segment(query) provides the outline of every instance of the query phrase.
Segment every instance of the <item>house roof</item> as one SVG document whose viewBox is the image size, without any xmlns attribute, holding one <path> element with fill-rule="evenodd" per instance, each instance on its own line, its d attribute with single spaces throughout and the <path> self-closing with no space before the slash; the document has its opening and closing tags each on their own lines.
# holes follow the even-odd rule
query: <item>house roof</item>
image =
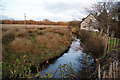
<svg viewBox="0 0 120 80">
<path fill-rule="evenodd" d="M 97 20 L 97 18 L 91 13 L 85 18 L 83 18 L 85 19 L 81 21 L 81 23 L 91 15 Z"/>
</svg>

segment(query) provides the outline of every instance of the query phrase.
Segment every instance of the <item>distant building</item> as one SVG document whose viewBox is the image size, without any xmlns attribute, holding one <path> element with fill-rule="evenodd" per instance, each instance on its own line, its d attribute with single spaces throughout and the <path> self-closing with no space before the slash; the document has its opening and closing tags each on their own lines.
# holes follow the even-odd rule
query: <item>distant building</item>
<svg viewBox="0 0 120 80">
<path fill-rule="evenodd" d="M 98 27 L 99 22 L 95 17 L 94 15 L 90 13 L 87 17 L 83 19 L 80 25 L 80 29 L 82 29 L 90 31 L 98 31 L 96 32 L 100 31 L 98 29 L 99 25 Z"/>
</svg>

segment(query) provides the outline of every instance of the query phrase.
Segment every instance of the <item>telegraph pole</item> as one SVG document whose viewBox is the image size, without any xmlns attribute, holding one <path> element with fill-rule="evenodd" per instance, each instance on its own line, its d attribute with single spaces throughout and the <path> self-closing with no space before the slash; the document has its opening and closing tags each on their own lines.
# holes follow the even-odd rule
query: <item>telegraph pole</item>
<svg viewBox="0 0 120 80">
<path fill-rule="evenodd" d="M 24 12 L 24 24 L 26 24 L 26 14 Z"/>
</svg>

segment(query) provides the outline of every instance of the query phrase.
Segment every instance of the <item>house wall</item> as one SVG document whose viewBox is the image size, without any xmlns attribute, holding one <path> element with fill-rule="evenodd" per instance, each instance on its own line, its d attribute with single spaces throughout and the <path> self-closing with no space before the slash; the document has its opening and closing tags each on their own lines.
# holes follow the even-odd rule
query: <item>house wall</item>
<svg viewBox="0 0 120 80">
<path fill-rule="evenodd" d="M 93 15 L 89 15 L 81 24 L 81 29 L 83 29 L 93 31 L 97 31 L 99 30 L 94 28 L 98 26 L 98 22 L 94 16 Z"/>
</svg>

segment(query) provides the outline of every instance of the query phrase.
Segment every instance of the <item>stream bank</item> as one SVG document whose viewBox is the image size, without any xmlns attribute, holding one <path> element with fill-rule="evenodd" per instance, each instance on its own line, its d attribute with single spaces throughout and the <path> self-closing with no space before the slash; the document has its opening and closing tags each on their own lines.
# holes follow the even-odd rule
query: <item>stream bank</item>
<svg viewBox="0 0 120 80">
<path fill-rule="evenodd" d="M 55 79 L 56 78 L 60 78 L 61 76 L 60 68 L 59 70 L 56 69 L 59 69 L 57 68 L 61 65 L 67 65 L 71 67 L 73 68 L 71 69 L 75 69 L 73 71 L 77 73 L 80 69 L 80 65 L 81 65 L 79 61 L 79 58 L 85 55 L 86 54 L 82 52 L 82 47 L 80 45 L 80 40 L 76 38 L 74 38 L 70 47 L 68 51 L 69 52 L 64 53 L 63 55 L 56 59 L 51 61 L 46 65 L 45 66 L 47 67 L 43 67 L 45 68 L 41 70 L 41 75 L 45 76 L 46 74 L 44 73 L 48 73 L 51 72 L 52 76 L 53 74 Z M 55 76 L 54 74 L 56 72 Z M 57 72 L 55 71 L 57 70 Z"/>
</svg>

